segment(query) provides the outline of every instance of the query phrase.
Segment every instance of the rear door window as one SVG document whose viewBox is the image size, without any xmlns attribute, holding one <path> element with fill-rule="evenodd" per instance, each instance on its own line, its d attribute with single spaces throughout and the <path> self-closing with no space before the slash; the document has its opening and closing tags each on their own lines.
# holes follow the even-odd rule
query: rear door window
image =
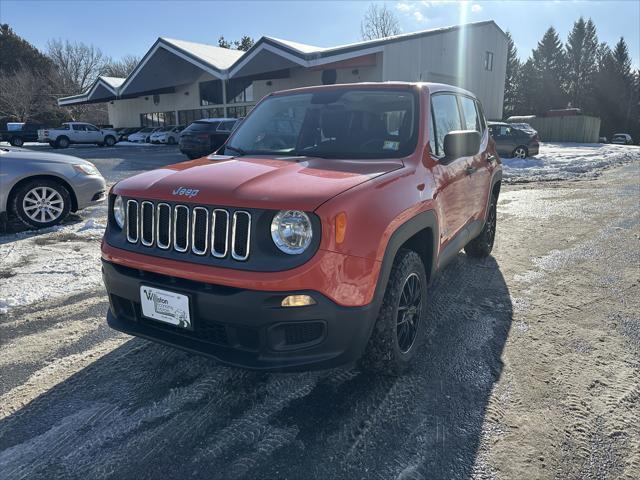
<svg viewBox="0 0 640 480">
<path fill-rule="evenodd" d="M 457 130 L 462 130 L 462 124 L 456 96 L 452 94 L 437 94 L 432 97 L 432 113 L 434 119 L 436 146 L 436 156 L 444 156 L 444 138 L 449 132 Z"/>
</svg>

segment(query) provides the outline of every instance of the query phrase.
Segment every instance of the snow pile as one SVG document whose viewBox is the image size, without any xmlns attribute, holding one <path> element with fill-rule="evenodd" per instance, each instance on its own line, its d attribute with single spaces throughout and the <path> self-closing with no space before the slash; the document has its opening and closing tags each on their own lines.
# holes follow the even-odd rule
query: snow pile
<svg viewBox="0 0 640 480">
<path fill-rule="evenodd" d="M 502 158 L 503 166 L 503 176 L 506 183 L 519 183 L 539 181 L 564 180 L 597 176 L 602 169 L 629 162 L 640 160 L 640 148 L 636 146 L 629 146 L 609 144 L 552 143 L 543 143 L 540 147 L 540 153 L 536 156 L 525 159 L 511 158 Z"/>
<path fill-rule="evenodd" d="M 101 205 L 85 210 L 84 214 L 90 213 L 91 217 L 81 222 L 48 228 L 42 230 L 0 235 L 0 262 L 2 266 L 0 277 L 0 315 L 7 314 L 13 307 L 29 305 L 57 298 L 65 297 L 98 287 L 101 283 L 100 244 L 106 221 L 106 206 Z"/>
</svg>

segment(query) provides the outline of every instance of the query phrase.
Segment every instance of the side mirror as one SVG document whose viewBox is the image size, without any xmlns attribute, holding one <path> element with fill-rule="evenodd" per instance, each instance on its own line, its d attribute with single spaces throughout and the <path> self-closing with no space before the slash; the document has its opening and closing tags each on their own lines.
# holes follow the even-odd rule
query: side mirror
<svg viewBox="0 0 640 480">
<path fill-rule="evenodd" d="M 453 131 L 447 134 L 444 139 L 444 152 L 446 161 L 452 161 L 460 157 L 471 156 L 478 154 L 480 149 L 481 137 L 479 132 L 472 130 L 462 130 L 458 131 Z"/>
</svg>

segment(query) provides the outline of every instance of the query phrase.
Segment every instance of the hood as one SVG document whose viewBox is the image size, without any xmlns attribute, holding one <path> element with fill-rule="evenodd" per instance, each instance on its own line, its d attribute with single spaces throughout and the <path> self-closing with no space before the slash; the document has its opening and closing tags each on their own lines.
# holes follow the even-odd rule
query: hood
<svg viewBox="0 0 640 480">
<path fill-rule="evenodd" d="M 31 150 L 20 150 L 0 149 L 1 159 L 4 160 L 12 160 L 26 162 L 28 161 L 33 162 L 53 163 L 64 164 L 86 164 L 93 165 L 92 163 L 86 160 L 73 156 L 55 153 L 36 152 Z"/>
<path fill-rule="evenodd" d="M 336 195 L 361 183 L 402 167 L 402 160 L 342 160 L 300 157 L 295 158 L 210 156 L 212 157 L 186 162 L 143 173 L 120 182 L 114 188 L 114 193 L 133 197 L 214 205 L 252 208 L 313 210 Z"/>
</svg>

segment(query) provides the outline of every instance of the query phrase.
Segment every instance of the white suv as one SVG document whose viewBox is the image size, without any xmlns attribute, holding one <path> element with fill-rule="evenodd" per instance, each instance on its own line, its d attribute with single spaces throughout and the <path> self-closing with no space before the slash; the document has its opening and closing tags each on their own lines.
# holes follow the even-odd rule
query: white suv
<svg viewBox="0 0 640 480">
<path fill-rule="evenodd" d="M 114 129 L 101 129 L 89 123 L 77 122 L 69 122 L 61 124 L 63 126 L 53 129 L 44 129 L 38 130 L 38 142 L 43 143 L 48 143 L 55 148 L 66 148 L 71 144 L 96 144 L 100 146 L 113 146 L 117 141 L 117 134 Z"/>
</svg>

